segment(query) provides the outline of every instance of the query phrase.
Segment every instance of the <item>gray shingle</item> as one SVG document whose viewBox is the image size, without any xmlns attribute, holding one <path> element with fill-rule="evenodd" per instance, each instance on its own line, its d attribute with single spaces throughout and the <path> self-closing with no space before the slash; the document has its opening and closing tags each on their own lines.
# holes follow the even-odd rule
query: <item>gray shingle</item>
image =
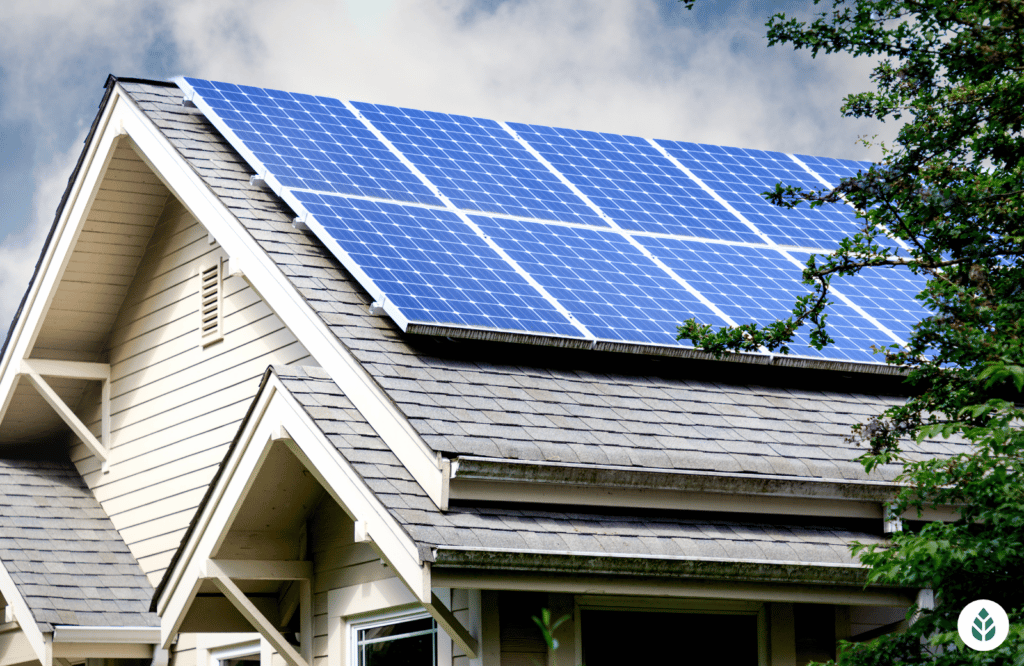
<svg viewBox="0 0 1024 666">
<path fill-rule="evenodd" d="M 159 618 L 147 612 L 152 588 L 128 549 L 72 463 L 65 460 L 32 460 L 0 458 L 0 513 L 10 519 L 0 523 L 0 561 L 15 581 L 41 630 L 51 632 L 53 623 L 77 625 L 159 626 Z M 96 603 L 110 603 L 113 613 L 106 619 L 87 612 Z M 122 610 L 115 602 L 121 600 Z"/>
</svg>

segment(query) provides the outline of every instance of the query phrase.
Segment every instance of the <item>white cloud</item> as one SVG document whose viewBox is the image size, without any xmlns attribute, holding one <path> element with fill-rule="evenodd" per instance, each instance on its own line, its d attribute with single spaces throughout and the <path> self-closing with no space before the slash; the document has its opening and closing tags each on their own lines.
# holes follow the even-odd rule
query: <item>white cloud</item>
<svg viewBox="0 0 1024 666">
<path fill-rule="evenodd" d="M 176 16 L 190 74 L 342 97 L 504 119 L 704 142 L 863 158 L 855 136 L 873 130 L 871 125 L 838 118 L 841 95 L 863 86 L 870 64 L 841 57 L 811 61 L 807 53 L 795 53 L 784 47 L 765 49 L 763 16 L 741 12 L 704 34 L 685 20 L 666 26 L 652 2 L 619 0 L 572 2 L 524 0 L 499 4 L 493 11 L 474 11 L 471 0 L 407 0 L 397 2 L 383 17 L 379 35 L 373 40 L 349 12 L 352 1 L 328 4 L 315 0 L 294 0 L 288 3 L 260 0 L 239 5 L 221 2 L 215 10 L 206 2 L 180 4 Z"/>
<path fill-rule="evenodd" d="M 842 93 L 866 88 L 869 63 L 837 57 L 811 59 L 782 47 L 766 50 L 762 13 L 736 10 L 707 30 L 687 18 L 665 23 L 651 0 L 512 0 L 482 5 L 471 0 L 183 0 L 170 2 L 5 0 L 0 15 L 0 120 L 30 121 L 37 152 L 36 214 L 29 229 L 0 248 L 0 318 L 14 312 L 59 198 L 82 143 L 66 144 L 70 134 L 85 132 L 100 96 L 101 71 L 136 77 L 154 43 L 167 42 L 184 74 L 361 100 L 509 120 L 684 140 L 858 158 L 870 157 L 855 144 L 856 135 L 876 131 L 872 125 L 838 118 Z M 84 106 L 90 113 L 68 113 Z"/>
<path fill-rule="evenodd" d="M 49 162 L 35 172 L 37 187 L 34 198 L 32 223 L 21 234 L 8 237 L 0 247 L 0 326 L 3 330 L 0 335 L 6 335 L 10 323 L 17 310 L 26 291 L 43 247 L 44 242 L 53 222 L 56 208 L 66 188 L 68 180 L 79 157 L 80 147 L 85 134 L 83 133 L 71 149 L 63 153 L 53 155 Z"/>
</svg>

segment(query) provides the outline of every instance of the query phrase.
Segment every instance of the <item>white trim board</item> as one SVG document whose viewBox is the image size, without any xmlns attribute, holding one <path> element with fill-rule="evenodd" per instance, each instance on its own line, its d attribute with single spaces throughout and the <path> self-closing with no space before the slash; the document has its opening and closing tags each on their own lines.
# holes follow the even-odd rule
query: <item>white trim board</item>
<svg viewBox="0 0 1024 666">
<path fill-rule="evenodd" d="M 425 606 L 431 602 L 429 565 L 420 561 L 417 547 L 332 444 L 281 384 L 276 375 L 270 374 L 259 396 L 251 417 L 243 424 L 240 438 L 224 464 L 224 471 L 211 492 L 210 499 L 196 519 L 197 528 L 183 548 L 183 556 L 171 572 L 167 588 L 158 600 L 158 610 L 162 617 L 161 638 L 164 646 L 169 645 L 185 617 L 202 581 L 207 575 L 208 562 L 230 529 L 233 520 L 274 444 L 283 444 L 300 461 L 350 517 L 362 523 L 374 549 L 398 575 L 417 603 Z M 297 570 L 305 565 L 288 565 Z"/>
</svg>

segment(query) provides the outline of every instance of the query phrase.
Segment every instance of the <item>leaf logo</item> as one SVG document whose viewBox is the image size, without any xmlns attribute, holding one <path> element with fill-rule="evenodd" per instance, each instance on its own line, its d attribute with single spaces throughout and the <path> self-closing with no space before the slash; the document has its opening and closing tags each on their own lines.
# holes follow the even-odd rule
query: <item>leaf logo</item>
<svg viewBox="0 0 1024 666">
<path fill-rule="evenodd" d="M 999 604 L 993 601 L 981 599 L 971 602 L 961 611 L 958 621 L 958 632 L 965 645 L 975 650 L 982 651 L 989 651 L 1001 645 L 1008 635 L 1009 621 L 1005 612 Z"/>
<path fill-rule="evenodd" d="M 995 622 L 986 609 L 983 608 L 974 620 L 972 628 L 972 635 L 976 640 L 986 642 L 994 638 L 996 631 Z"/>
</svg>

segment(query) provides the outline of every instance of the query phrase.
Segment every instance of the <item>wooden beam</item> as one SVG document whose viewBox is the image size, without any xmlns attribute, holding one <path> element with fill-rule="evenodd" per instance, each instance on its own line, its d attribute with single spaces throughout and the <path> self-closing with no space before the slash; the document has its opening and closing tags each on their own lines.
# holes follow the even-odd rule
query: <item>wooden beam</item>
<svg viewBox="0 0 1024 666">
<path fill-rule="evenodd" d="M 60 397 L 42 378 L 35 370 L 30 362 L 22 361 L 21 372 L 33 385 L 41 396 L 57 413 L 72 430 L 86 445 L 97 458 L 104 462 L 107 460 L 107 452 L 103 446 Z"/>
<path fill-rule="evenodd" d="M 424 604 L 425 607 L 443 629 L 470 659 L 476 659 L 478 655 L 478 642 L 437 596 L 431 592 L 431 603 Z"/>
<path fill-rule="evenodd" d="M 279 560 L 244 560 L 210 559 L 207 564 L 216 566 L 227 578 L 246 580 L 311 580 L 313 576 L 313 567 L 311 561 Z"/>
<path fill-rule="evenodd" d="M 110 364 L 37 359 L 25 359 L 22 363 L 23 368 L 27 365 L 33 369 L 38 375 L 74 379 L 82 379 L 96 381 L 107 381 L 110 377 Z"/>
<path fill-rule="evenodd" d="M 311 666 L 267 619 L 213 560 L 208 560 L 206 564 L 206 575 L 213 583 L 237 609 L 259 632 L 285 660 L 291 666 Z"/>
<path fill-rule="evenodd" d="M 309 664 L 313 664 L 314 658 L 313 642 L 314 638 L 313 613 L 313 604 L 312 583 L 311 579 L 304 579 L 297 582 L 300 601 L 299 605 L 300 621 L 300 646 L 303 657 Z"/>
</svg>

